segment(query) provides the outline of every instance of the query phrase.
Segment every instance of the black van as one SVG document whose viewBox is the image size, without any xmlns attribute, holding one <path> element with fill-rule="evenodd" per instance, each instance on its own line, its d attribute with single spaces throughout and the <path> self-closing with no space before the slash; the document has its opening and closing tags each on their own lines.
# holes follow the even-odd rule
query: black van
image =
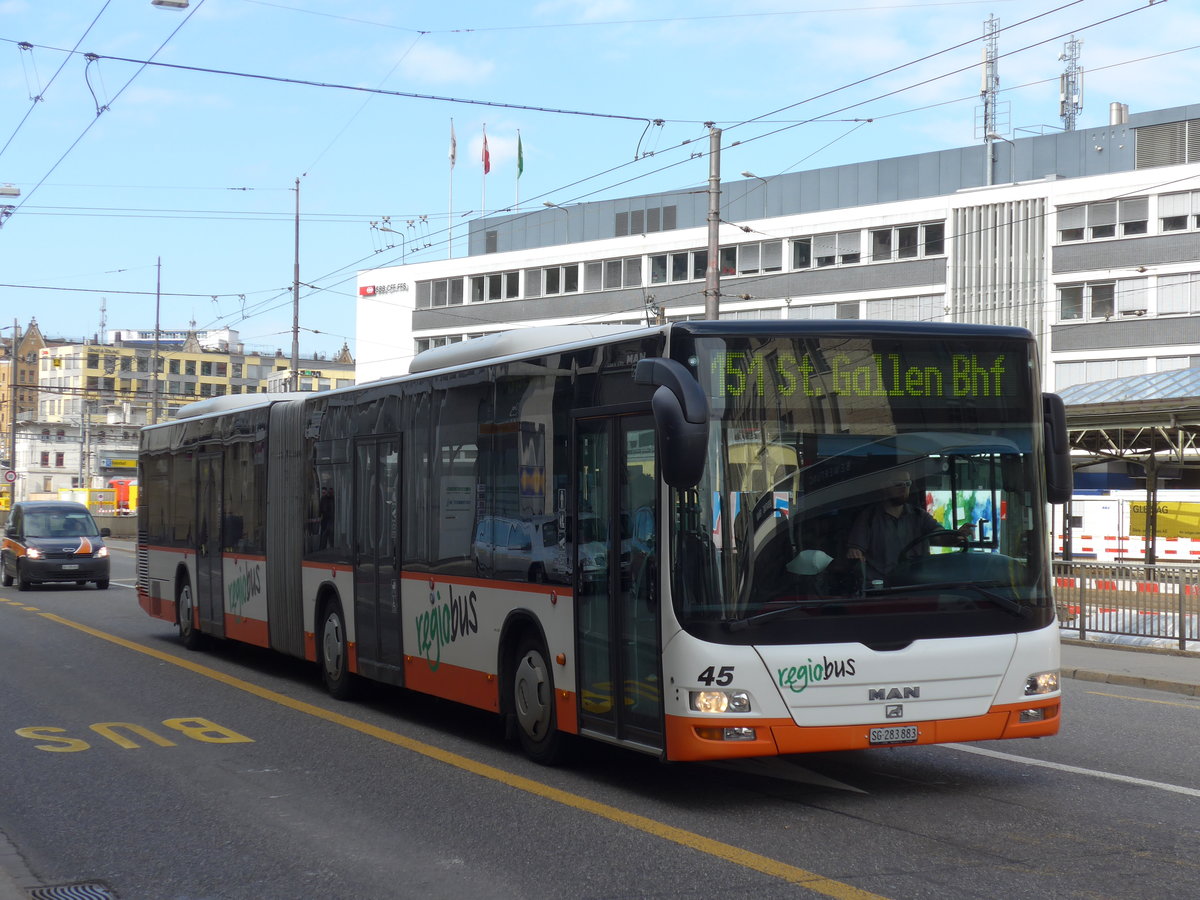
<svg viewBox="0 0 1200 900">
<path fill-rule="evenodd" d="M 17 582 L 18 590 L 27 590 L 29 586 L 46 581 L 72 581 L 81 586 L 92 580 L 100 590 L 108 589 L 110 573 L 109 551 L 103 539 L 111 533 L 109 529 L 98 529 L 89 511 L 83 504 L 67 501 L 22 501 L 14 504 L 10 511 L 0 551 L 0 579 L 5 587 Z"/>
</svg>

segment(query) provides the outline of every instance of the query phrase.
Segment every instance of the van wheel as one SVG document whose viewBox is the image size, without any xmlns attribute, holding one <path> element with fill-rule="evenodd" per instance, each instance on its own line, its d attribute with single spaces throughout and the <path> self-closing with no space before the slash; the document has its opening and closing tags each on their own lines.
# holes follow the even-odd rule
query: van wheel
<svg viewBox="0 0 1200 900">
<path fill-rule="evenodd" d="M 320 662 L 323 682 L 329 694 L 336 699 L 347 700 L 353 696 L 355 684 L 348 667 L 348 644 L 342 611 L 339 602 L 333 601 L 326 608 L 319 634 L 320 639 L 319 644 Z"/>
<path fill-rule="evenodd" d="M 544 647 L 538 638 L 529 635 L 522 638 L 514 661 L 511 699 L 516 719 L 518 737 L 525 754 L 542 765 L 554 765 L 566 759 L 567 737 L 557 730 L 553 678 Z"/>
<path fill-rule="evenodd" d="M 180 640 L 185 648 L 189 650 L 197 650 L 201 647 L 203 635 L 194 625 L 194 600 L 189 581 L 185 580 L 178 587 L 176 596 L 177 622 Z"/>
<path fill-rule="evenodd" d="M 18 562 L 15 568 L 15 579 L 17 590 L 21 591 L 25 591 L 29 590 L 33 583 L 22 577 L 22 568 L 19 562 Z"/>
<path fill-rule="evenodd" d="M 2 571 L 2 577 L 0 577 L 0 581 L 2 581 L 3 586 L 7 587 L 12 586 L 14 580 L 12 575 L 8 573 L 7 562 L 7 558 L 5 557 L 0 558 L 0 571 Z"/>
<path fill-rule="evenodd" d="M 109 587 L 109 579 L 102 579 L 95 582 L 97 590 L 107 590 Z"/>
</svg>

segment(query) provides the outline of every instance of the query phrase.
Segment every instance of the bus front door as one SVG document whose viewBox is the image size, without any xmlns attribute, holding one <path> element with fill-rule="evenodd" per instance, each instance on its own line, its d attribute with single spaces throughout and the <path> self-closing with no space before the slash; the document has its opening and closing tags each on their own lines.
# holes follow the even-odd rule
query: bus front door
<svg viewBox="0 0 1200 900">
<path fill-rule="evenodd" d="M 196 606 L 202 631 L 215 637 L 224 637 L 224 595 L 222 561 L 223 522 L 222 491 L 223 457 L 218 453 L 198 455 L 197 504 Z"/>
<path fill-rule="evenodd" d="M 359 671 L 363 674 L 392 684 L 403 685 L 403 667 L 398 560 L 399 510 L 400 504 L 399 463 L 400 443 L 396 436 L 361 441 L 356 445 L 355 466 L 355 559 L 354 616 Z"/>
<path fill-rule="evenodd" d="M 575 456 L 575 509 L 571 532 L 579 648 L 577 652 L 581 731 L 599 737 L 658 751 L 663 747 L 663 717 L 657 572 L 657 489 L 654 424 L 650 415 L 584 417 L 576 421 Z"/>
</svg>

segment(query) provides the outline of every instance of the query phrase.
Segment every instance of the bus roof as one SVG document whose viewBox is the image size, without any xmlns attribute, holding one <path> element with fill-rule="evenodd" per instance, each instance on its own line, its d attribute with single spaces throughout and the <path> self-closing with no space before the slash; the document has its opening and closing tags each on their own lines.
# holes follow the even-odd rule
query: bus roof
<svg viewBox="0 0 1200 900">
<path fill-rule="evenodd" d="M 427 350 L 414 357 L 409 370 L 411 375 L 503 358 L 570 344 L 583 343 L 620 334 L 646 330 L 644 325 L 606 325 L 574 324 L 516 329 L 487 335 Z"/>
</svg>

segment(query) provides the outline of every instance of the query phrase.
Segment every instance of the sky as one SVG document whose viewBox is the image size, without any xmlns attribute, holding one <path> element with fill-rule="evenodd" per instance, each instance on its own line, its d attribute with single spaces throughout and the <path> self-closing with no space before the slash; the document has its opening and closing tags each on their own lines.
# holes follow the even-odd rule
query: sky
<svg viewBox="0 0 1200 900">
<path fill-rule="evenodd" d="M 741 0 L 551 0 L 526 4 L 384 0 L 191 0 L 187 9 L 158 8 L 148 0 L 0 0 L 0 203 L 14 207 L 0 225 L 0 329 L 35 318 L 46 337 L 79 341 L 118 328 L 160 328 L 235 329 L 248 350 L 291 352 L 295 280 L 301 282 L 298 324 L 301 355 L 402 353 L 379 334 L 374 349 L 355 345 L 355 277 L 358 270 L 466 254 L 468 221 L 488 213 L 707 186 L 707 122 L 723 129 L 721 172 L 727 181 L 748 170 L 760 177 L 968 145 L 981 140 L 980 58 L 990 16 L 998 53 L 1000 133 L 1012 139 L 1059 129 L 1059 79 L 1067 40 L 1078 39 L 1085 95 L 1076 128 L 1103 126 L 1111 100 L 1129 104 L 1130 113 L 1200 103 L 1200 5 L 1181 0 L 925 2 L 914 0 Z M 485 132 L 491 173 L 482 173 Z"/>
</svg>

